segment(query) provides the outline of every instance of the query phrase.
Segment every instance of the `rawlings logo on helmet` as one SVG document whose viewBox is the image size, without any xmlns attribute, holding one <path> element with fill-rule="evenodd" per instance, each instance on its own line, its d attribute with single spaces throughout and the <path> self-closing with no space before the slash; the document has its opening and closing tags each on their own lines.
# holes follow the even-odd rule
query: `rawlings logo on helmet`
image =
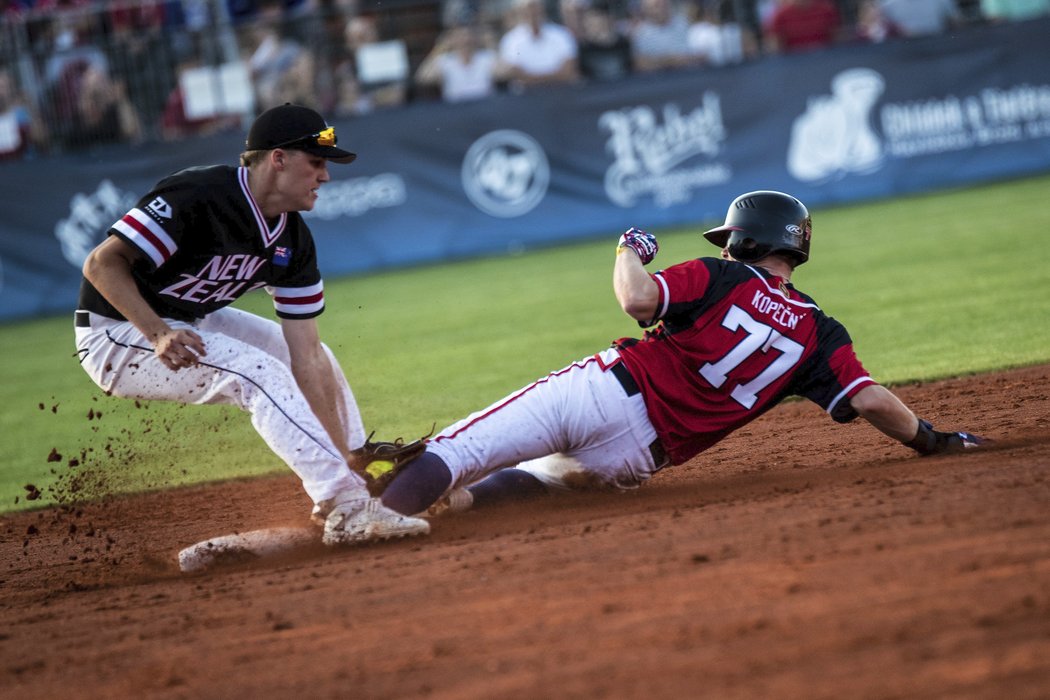
<svg viewBox="0 0 1050 700">
<path fill-rule="evenodd" d="M 812 225 L 808 210 L 798 199 L 784 193 L 768 190 L 762 190 L 741 195 L 732 202 L 727 213 L 725 223 L 704 233 L 705 238 L 712 243 L 727 250 L 736 261 L 753 262 L 775 252 L 793 258 L 798 266 L 808 260 Z"/>
<path fill-rule="evenodd" d="M 812 231 L 811 222 L 807 219 L 804 223 L 804 227 L 797 224 L 790 224 L 786 226 L 786 230 L 793 235 L 799 235 L 803 236 L 804 240 L 810 240 Z"/>
</svg>

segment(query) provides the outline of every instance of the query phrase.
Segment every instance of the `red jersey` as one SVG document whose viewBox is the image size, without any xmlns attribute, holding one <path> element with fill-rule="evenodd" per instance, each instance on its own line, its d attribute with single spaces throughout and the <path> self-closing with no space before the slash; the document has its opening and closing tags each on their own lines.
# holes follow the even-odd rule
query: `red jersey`
<svg viewBox="0 0 1050 700">
<path fill-rule="evenodd" d="M 834 4 L 825 0 L 815 0 L 811 3 L 784 5 L 774 12 L 769 21 L 768 31 L 779 40 L 782 50 L 793 51 L 827 47 L 834 43 L 837 32 L 841 22 L 839 13 Z"/>
<path fill-rule="evenodd" d="M 812 299 L 765 270 L 740 263 L 708 258 L 684 262 L 652 275 L 660 290 L 657 317 L 641 326 L 659 325 L 640 340 L 624 338 L 616 342 L 623 361 L 641 390 L 652 423 L 673 464 L 682 464 L 793 394 L 815 401 L 837 422 L 849 422 L 858 416 L 848 399 L 873 381 L 856 357 L 847 331 L 839 322 L 823 313 Z"/>
</svg>

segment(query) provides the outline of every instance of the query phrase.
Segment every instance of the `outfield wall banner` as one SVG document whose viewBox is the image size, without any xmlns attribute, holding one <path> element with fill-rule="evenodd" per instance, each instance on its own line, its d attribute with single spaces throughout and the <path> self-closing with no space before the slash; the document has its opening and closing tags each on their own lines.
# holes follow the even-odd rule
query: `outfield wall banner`
<svg viewBox="0 0 1050 700">
<path fill-rule="evenodd" d="M 335 123 L 342 145 L 360 154 L 352 166 L 335 165 L 308 221 L 317 238 L 323 272 L 329 277 L 391 267 L 516 251 L 573 240 L 616 236 L 629 225 L 653 229 L 718 221 L 735 194 L 754 189 L 779 189 L 796 195 L 813 208 L 1050 172 L 1050 20 L 971 28 L 952 35 L 866 46 L 845 46 L 807 55 L 773 57 L 740 66 L 634 77 L 617 83 L 572 86 L 466 104 L 420 104 Z M 0 321 L 70 311 L 74 308 L 83 258 L 120 216 L 161 177 L 186 166 L 236 162 L 244 135 L 227 134 L 186 142 L 100 149 L 82 155 L 0 165 Z"/>
</svg>

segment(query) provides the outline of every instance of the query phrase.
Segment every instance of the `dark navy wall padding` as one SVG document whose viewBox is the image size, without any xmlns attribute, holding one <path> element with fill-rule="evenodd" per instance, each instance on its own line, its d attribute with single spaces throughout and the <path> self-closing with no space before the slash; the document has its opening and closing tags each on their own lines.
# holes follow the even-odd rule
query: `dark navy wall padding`
<svg viewBox="0 0 1050 700">
<path fill-rule="evenodd" d="M 603 236 L 611 240 L 630 225 L 652 229 L 720 220 L 733 196 L 754 189 L 780 189 L 798 197 L 812 208 L 1050 172 L 1050 20 L 970 28 L 950 35 L 875 45 L 850 45 L 805 55 L 772 57 L 740 66 L 631 77 L 621 82 L 560 87 L 522 96 L 506 95 L 470 104 L 420 104 L 334 123 L 342 145 L 359 153 L 355 164 L 329 166 L 332 177 L 307 220 L 316 237 L 325 277 L 523 249 Z M 0 321 L 73 311 L 84 256 L 141 195 L 166 174 L 186 166 L 236 162 L 244 136 L 236 133 L 177 143 L 113 147 L 52 159 L 0 164 Z"/>
</svg>

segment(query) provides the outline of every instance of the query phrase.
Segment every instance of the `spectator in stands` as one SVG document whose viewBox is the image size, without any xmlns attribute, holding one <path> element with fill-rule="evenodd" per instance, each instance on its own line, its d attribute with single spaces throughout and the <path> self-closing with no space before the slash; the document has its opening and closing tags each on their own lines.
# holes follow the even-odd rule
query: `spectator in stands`
<svg viewBox="0 0 1050 700">
<path fill-rule="evenodd" d="M 67 80 L 69 72 L 79 72 L 85 62 L 104 72 L 109 72 L 109 62 L 104 53 L 90 42 L 92 34 L 91 21 L 86 14 L 60 14 L 54 16 L 52 25 L 53 39 L 51 49 L 45 65 L 45 81 L 50 86 L 55 86 Z"/>
<path fill-rule="evenodd" d="M 142 125 L 138 114 L 128 97 L 122 81 L 111 79 L 109 58 L 91 41 L 97 37 L 101 24 L 97 12 L 57 12 L 52 16 L 48 35 L 54 37 L 44 70 L 45 82 L 39 101 L 40 111 L 46 122 L 52 142 L 66 148 L 77 148 L 97 143 L 141 139 Z"/>
<path fill-rule="evenodd" d="M 955 0 L 881 0 L 881 5 L 884 15 L 899 27 L 907 37 L 914 37 L 940 34 L 962 24 L 962 16 Z"/>
<path fill-rule="evenodd" d="M 1022 21 L 1050 15 L 1050 0 L 981 0 L 980 5 L 981 14 L 986 19 L 993 22 L 1008 21 Z"/>
<path fill-rule="evenodd" d="M 350 18 L 346 23 L 344 35 L 346 53 L 343 61 L 336 68 L 337 100 L 333 114 L 337 116 L 348 116 L 401 105 L 407 101 L 409 79 L 407 49 L 402 39 L 381 40 L 376 20 L 372 15 L 359 15 Z"/>
<path fill-rule="evenodd" d="M 175 74 L 173 68 L 177 61 L 171 42 L 164 32 L 165 3 L 160 0 L 140 0 L 139 4 L 129 5 L 117 4 L 108 11 L 110 37 L 108 50 L 113 74 L 121 79 L 126 86 L 128 97 L 138 110 L 144 124 L 153 125 L 158 123 L 164 108 L 165 95 L 174 88 Z"/>
<path fill-rule="evenodd" d="M 733 17 L 733 7 L 724 0 L 704 0 L 697 5 L 697 19 L 690 25 L 687 37 L 690 50 L 702 58 L 705 64 L 717 66 L 738 63 L 755 57 L 759 53 L 755 36 L 744 24 Z"/>
<path fill-rule="evenodd" d="M 33 155 L 46 148 L 47 134 L 42 122 L 35 113 L 30 103 L 20 91 L 10 71 L 5 68 L 0 70 L 0 161 L 18 159 Z"/>
<path fill-rule="evenodd" d="M 688 37 L 689 31 L 689 21 L 686 15 L 672 4 L 671 0 L 642 0 L 640 8 L 640 16 L 631 32 L 631 43 L 634 68 L 640 72 L 647 72 L 672 69 L 701 64 L 703 57 L 695 53 L 690 49 Z"/>
<path fill-rule="evenodd" d="M 755 0 L 755 16 L 757 20 L 758 27 L 764 30 L 780 3 L 780 0 Z"/>
<path fill-rule="evenodd" d="M 121 32 L 133 29 L 146 30 L 163 27 L 166 0 L 137 0 L 133 3 L 108 3 L 112 5 L 107 11 L 109 27 L 111 31 Z"/>
<path fill-rule="evenodd" d="M 498 83 L 505 78 L 506 68 L 499 60 L 496 52 L 484 38 L 480 27 L 472 23 L 451 28 L 439 37 L 434 47 L 421 63 L 414 78 L 420 85 L 440 87 L 442 99 L 447 102 L 457 102 L 480 99 L 496 94 Z"/>
<path fill-rule="evenodd" d="M 475 23 L 479 21 L 478 0 L 442 0 L 441 5 L 441 26 L 447 29 Z"/>
<path fill-rule="evenodd" d="M 886 17 L 881 8 L 879 0 L 862 0 L 857 9 L 857 19 L 854 29 L 854 39 L 859 42 L 866 43 L 879 43 L 904 36 L 904 32 L 892 21 Z"/>
<path fill-rule="evenodd" d="M 80 78 L 76 101 L 76 110 L 72 122 L 72 128 L 68 135 L 67 145 L 74 148 L 106 143 L 141 141 L 143 134 L 140 117 L 128 97 L 123 83 L 113 80 L 105 73 L 94 66 L 88 64 Z"/>
<path fill-rule="evenodd" d="M 541 0 L 517 0 L 509 10 L 508 23 L 514 26 L 501 37 L 498 50 L 500 59 L 508 66 L 508 75 L 512 89 L 517 91 L 537 85 L 572 82 L 579 78 L 577 40 L 568 29 L 547 19 L 546 11 Z"/>
<path fill-rule="evenodd" d="M 834 3 L 829 0 L 780 0 L 764 28 L 766 49 L 770 53 L 787 53 L 814 50 L 829 47 L 839 41 L 842 24 L 840 15 Z"/>
<path fill-rule="evenodd" d="M 584 78 L 595 81 L 608 81 L 622 78 L 633 72 L 633 61 L 630 38 L 620 30 L 615 19 L 607 9 L 596 5 L 586 9 L 581 19 L 581 31 L 578 48 L 578 60 L 580 71 Z"/>
<path fill-rule="evenodd" d="M 288 87 L 303 71 L 301 64 L 310 62 L 311 58 L 308 51 L 298 42 L 286 35 L 283 19 L 283 8 L 281 0 L 270 0 L 258 8 L 258 17 L 248 30 L 250 53 L 248 63 L 255 91 L 258 111 L 263 111 L 293 100 L 285 95 L 291 92 Z M 307 90 L 311 100 L 316 99 L 316 90 Z M 294 97 L 300 98 L 298 89 Z M 308 102 L 304 106 L 316 107 Z M 312 65 L 306 69 L 312 71 Z"/>
<path fill-rule="evenodd" d="M 559 0 L 558 6 L 561 23 L 577 38 L 578 42 L 583 35 L 584 31 L 583 25 L 584 17 L 587 10 L 592 5 L 591 0 Z"/>
<path fill-rule="evenodd" d="M 192 117 L 187 114 L 186 101 L 181 78 L 168 95 L 160 120 L 160 135 L 165 140 L 176 140 L 192 136 L 204 136 L 228 129 L 235 129 L 241 125 L 241 117 L 236 114 L 222 113 L 204 117 Z M 177 68 L 177 75 L 181 77 L 186 72 L 200 67 L 200 61 L 191 58 Z"/>
</svg>

